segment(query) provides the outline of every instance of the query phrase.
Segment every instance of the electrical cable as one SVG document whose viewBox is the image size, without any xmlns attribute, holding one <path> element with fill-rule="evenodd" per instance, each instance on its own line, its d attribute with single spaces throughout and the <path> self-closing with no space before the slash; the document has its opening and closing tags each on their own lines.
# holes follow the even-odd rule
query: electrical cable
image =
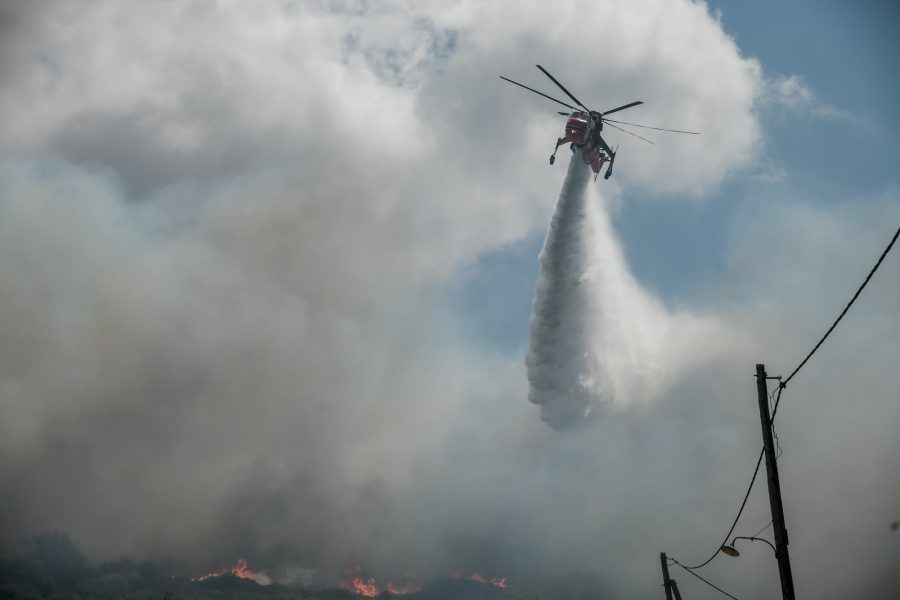
<svg viewBox="0 0 900 600">
<path fill-rule="evenodd" d="M 792 373 L 784 380 L 779 382 L 777 389 L 777 395 L 769 422 L 773 427 L 774 433 L 774 420 L 779 406 L 781 394 L 789 382 L 807 362 L 823 343 L 846 314 L 879 267 L 900 235 L 899 227 L 890 242 L 858 290 L 836 320 L 812 350 Z M 744 508 L 757 476 L 764 453 L 764 448 L 760 454 L 755 470 L 743 502 L 735 519 L 724 541 L 720 546 L 727 544 L 729 538 L 734 530 Z M 699 578 L 691 569 L 698 569 L 708 564 L 718 555 L 720 550 L 718 548 L 713 555 L 705 562 L 695 567 L 687 567 L 675 561 L 675 563 Z"/>
<path fill-rule="evenodd" d="M 783 452 L 780 446 L 780 442 L 776 430 L 774 429 L 774 425 L 772 425 L 772 433 L 776 448 L 775 449 L 775 460 L 777 461 L 781 456 Z"/>
<path fill-rule="evenodd" d="M 769 406 L 770 414 L 773 410 L 776 398 L 775 397 L 777 393 L 780 389 L 778 386 L 770 392 L 768 396 L 769 402 Z"/>
<path fill-rule="evenodd" d="M 860 287 L 840 315 L 813 349 L 793 372 L 782 382 L 778 385 L 783 389 L 787 384 L 806 363 L 809 359 L 818 349 L 827 338 L 848 311 L 862 291 L 866 286 L 900 235 L 900 228 L 899 227 L 892 239 Z M 777 403 L 775 409 L 777 412 Z"/>
<path fill-rule="evenodd" d="M 774 415 L 775 408 L 779 402 L 782 388 L 779 384 L 769 395 L 769 408 L 770 414 Z M 780 441 L 777 433 L 774 427 L 774 421 L 771 421 L 771 428 L 776 448 L 776 454 L 775 459 L 778 460 L 782 454 L 782 450 L 780 446 Z M 777 399 L 776 396 L 776 391 L 777 393 Z"/>
<path fill-rule="evenodd" d="M 764 447 L 761 451 L 754 473 L 742 504 L 736 517 L 731 527 L 722 544 L 720 544 L 719 548 L 727 544 L 745 507 L 747 500 L 755 482 L 764 454 L 765 450 Z M 721 551 L 717 549 L 713 555 L 705 562 L 695 567 L 685 567 L 682 565 L 684 569 L 698 569 L 706 565 L 714 559 Z M 783 388 L 779 386 L 777 389 L 777 397 L 775 401 L 776 408 L 781 396 L 781 392 Z"/>
<path fill-rule="evenodd" d="M 746 494 L 739 511 L 731 527 L 722 544 L 720 544 L 719 548 L 727 543 L 736 526 L 744 508 L 758 473 L 761 462 L 764 454 L 764 449 L 760 454 L 760 455 L 755 468 L 754 473 Z M 687 567 L 678 564 L 687 570 L 698 569 L 706 565 L 714 559 L 719 554 L 720 550 L 718 548 L 713 555 L 706 562 L 694 567 Z"/>
<path fill-rule="evenodd" d="M 770 424 L 773 428 L 774 433 L 774 418 L 779 404 L 782 391 L 784 388 L 781 384 L 777 388 L 777 395 L 775 399 L 774 406 L 770 420 Z"/>
<path fill-rule="evenodd" d="M 682 565 L 676 560 L 673 562 L 679 566 L 680 566 L 693 575 L 708 585 L 734 600 L 738 600 L 737 598 L 711 583 L 695 573 L 690 569 Z"/>
</svg>

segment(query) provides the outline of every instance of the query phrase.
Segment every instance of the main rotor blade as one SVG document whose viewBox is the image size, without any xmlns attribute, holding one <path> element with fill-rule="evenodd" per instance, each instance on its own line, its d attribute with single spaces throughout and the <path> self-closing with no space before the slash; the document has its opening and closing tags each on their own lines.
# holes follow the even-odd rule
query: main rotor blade
<svg viewBox="0 0 900 600">
<path fill-rule="evenodd" d="M 578 105 L 585 109 L 585 110 L 589 110 L 579 101 L 564 87 L 551 75 L 542 67 L 539 65 L 535 65 L 547 76 Z"/>
<path fill-rule="evenodd" d="M 511 80 L 502 76 L 499 77 L 504 80 L 526 89 L 560 104 L 569 108 L 573 110 L 578 110 L 577 108 L 560 101 L 547 95 L 528 87 Z"/>
<path fill-rule="evenodd" d="M 623 122 L 615 121 L 616 120 L 602 119 L 606 122 L 609 122 L 622 124 L 639 127 L 646 128 L 663 131 L 682 133 L 687 134 L 700 135 L 700 133 L 694 132 L 676 130 L 672 130 L 641 125 Z"/>
<path fill-rule="evenodd" d="M 571 113 L 564 112 L 560 112 L 562 111 L 558 112 L 559 115 L 562 115 L 567 116 Z"/>
<path fill-rule="evenodd" d="M 616 125 L 609 124 L 609 126 L 629 134 L 651 144 L 652 145 L 656 145 L 652 142 L 636 134 L 634 134 L 624 129 L 614 126 Z"/>
<path fill-rule="evenodd" d="M 620 111 L 637 105 L 643 104 L 642 100 L 621 106 L 605 112 L 601 113 L 601 116 L 605 116 L 605 115 Z"/>
</svg>

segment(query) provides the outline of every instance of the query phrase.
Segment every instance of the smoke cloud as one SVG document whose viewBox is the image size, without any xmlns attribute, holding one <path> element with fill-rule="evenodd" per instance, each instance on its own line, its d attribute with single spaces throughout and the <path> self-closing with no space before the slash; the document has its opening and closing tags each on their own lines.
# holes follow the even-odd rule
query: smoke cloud
<svg viewBox="0 0 900 600">
<path fill-rule="evenodd" d="M 727 231 L 721 266 L 697 300 L 680 307 L 634 278 L 613 229 L 616 203 L 703 195 L 753 168 L 765 145 L 758 103 L 765 86 L 760 64 L 740 50 L 705 4 L 686 0 L 385 2 L 329 1 L 251 3 L 180 0 L 167 2 L 0 2 L 0 538 L 8 542 L 48 529 L 77 537 L 91 563 L 123 556 L 167 560 L 194 577 L 247 561 L 249 570 L 333 586 L 352 564 L 380 582 L 472 572 L 546 598 L 658 598 L 660 550 L 687 561 L 708 555 L 734 517 L 760 448 L 753 365 L 764 361 L 772 375 L 794 366 L 842 306 L 879 251 L 885 228 L 899 220 L 896 195 L 856 198 L 839 208 L 771 202 Z M 790 387 L 779 412 L 783 486 L 798 588 L 824 599 L 860 596 L 860 582 L 887 582 L 900 550 L 886 528 L 898 515 L 898 267 L 892 255 L 829 342 Z M 500 74 L 539 88 L 538 61 L 598 111 L 639 99 L 642 123 L 703 131 L 655 146 L 623 139 L 614 179 L 593 185 L 576 155 L 547 240 L 535 302 L 534 347 L 524 341 L 533 272 L 527 274 L 520 341 L 499 348 L 463 337 L 447 293 L 485 255 L 540 236 L 551 220 L 563 173 L 545 163 L 562 124 L 550 102 L 499 80 Z M 770 557 L 764 550 L 733 563 L 713 561 L 709 578 L 763 598 L 778 593 Z M 750 535 L 767 523 L 768 502 L 758 486 L 749 500 L 741 531 Z M 598 38 L 610 49 L 595 61 Z"/>
</svg>

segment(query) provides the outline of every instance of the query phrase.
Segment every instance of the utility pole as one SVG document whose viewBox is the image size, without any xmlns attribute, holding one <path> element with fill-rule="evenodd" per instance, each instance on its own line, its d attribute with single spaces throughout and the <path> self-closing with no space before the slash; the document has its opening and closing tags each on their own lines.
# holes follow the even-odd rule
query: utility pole
<svg viewBox="0 0 900 600">
<path fill-rule="evenodd" d="M 772 426 L 768 402 L 767 379 L 765 368 L 763 364 L 756 364 L 756 371 L 759 407 L 764 445 L 768 489 L 776 546 L 776 556 L 779 568 L 783 600 L 795 600 L 791 568 L 788 547 L 788 537 L 785 524 L 778 471 L 773 439 Z"/>
<path fill-rule="evenodd" d="M 674 592 L 675 600 L 682 600 L 678 587 L 676 580 L 672 579 L 670 579 L 670 583 L 673 591 Z"/>
<path fill-rule="evenodd" d="M 666 596 L 666 600 L 673 600 L 672 593 L 671 581 L 669 577 L 668 567 L 667 562 L 667 557 L 665 552 L 661 552 L 660 557 L 662 568 L 664 584 Z"/>
</svg>

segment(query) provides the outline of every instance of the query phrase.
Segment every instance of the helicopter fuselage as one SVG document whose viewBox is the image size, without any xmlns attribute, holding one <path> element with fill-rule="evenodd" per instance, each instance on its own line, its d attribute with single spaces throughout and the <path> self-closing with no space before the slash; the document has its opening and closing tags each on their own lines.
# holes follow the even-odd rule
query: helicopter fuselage
<svg viewBox="0 0 900 600">
<path fill-rule="evenodd" d="M 584 162 L 590 165 L 595 175 L 599 173 L 604 163 L 613 158 L 601 147 L 599 139 L 600 135 L 599 131 L 602 126 L 602 121 L 592 113 L 585 111 L 575 111 L 570 114 L 565 127 L 565 136 L 557 141 L 557 148 L 566 143 L 570 143 L 582 149 Z"/>
<path fill-rule="evenodd" d="M 584 111 L 575 111 L 570 115 L 565 128 L 566 137 L 570 142 L 580 146 L 588 142 L 592 137 L 595 126 L 593 121 L 588 113 Z"/>
</svg>

